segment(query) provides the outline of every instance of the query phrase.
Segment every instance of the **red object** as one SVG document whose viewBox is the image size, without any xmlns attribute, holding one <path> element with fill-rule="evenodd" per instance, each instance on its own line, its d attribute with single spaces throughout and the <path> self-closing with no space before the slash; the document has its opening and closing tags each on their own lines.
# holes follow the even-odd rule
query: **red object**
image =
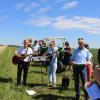
<svg viewBox="0 0 100 100">
<path fill-rule="evenodd" d="M 21 61 L 21 58 L 17 56 L 13 56 L 12 59 L 12 63 L 16 65 L 17 64 Z"/>
<path fill-rule="evenodd" d="M 92 64 L 88 64 L 90 65 L 87 65 L 87 75 L 88 81 L 92 81 L 91 80 L 93 73 Z"/>
</svg>

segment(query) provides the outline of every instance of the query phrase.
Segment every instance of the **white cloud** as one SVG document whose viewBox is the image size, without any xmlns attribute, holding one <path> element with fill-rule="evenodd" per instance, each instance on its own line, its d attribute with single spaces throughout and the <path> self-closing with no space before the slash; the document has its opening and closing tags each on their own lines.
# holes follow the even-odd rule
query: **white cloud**
<svg viewBox="0 0 100 100">
<path fill-rule="evenodd" d="M 51 24 L 51 22 L 49 18 L 47 17 L 40 17 L 42 18 L 32 19 L 24 21 L 24 23 L 29 25 L 36 26 L 46 26 Z"/>
<path fill-rule="evenodd" d="M 64 16 L 59 16 L 55 18 L 43 17 L 35 19 L 26 20 L 24 23 L 29 25 L 36 26 L 47 26 L 54 27 L 55 30 L 60 31 L 71 29 L 73 30 L 74 29 L 85 31 L 87 33 L 100 34 L 100 18 L 96 18 L 81 16 L 83 17 L 79 16 L 75 16 L 72 18 L 68 18 Z"/>
<path fill-rule="evenodd" d="M 100 18 L 96 18 L 86 17 L 78 17 L 68 18 L 61 16 L 59 18 L 58 16 L 53 24 L 53 25 L 56 30 L 60 30 L 75 29 L 82 30 L 88 33 L 91 33 L 100 34 Z"/>
<path fill-rule="evenodd" d="M 23 3 L 20 3 L 16 4 L 16 8 L 17 10 L 22 9 L 23 9 L 25 5 L 24 1 Z"/>
<path fill-rule="evenodd" d="M 20 3 L 16 4 L 16 9 L 18 10 L 22 10 L 26 12 L 28 12 L 32 10 L 34 8 L 40 7 L 38 6 L 40 5 L 34 2 L 28 4 L 24 2 L 22 3 Z"/>
<path fill-rule="evenodd" d="M 78 4 L 79 3 L 75 0 L 73 0 L 73 1 L 65 3 L 63 7 L 61 8 L 64 9 L 68 9 L 75 8 Z"/>
<path fill-rule="evenodd" d="M 47 7 L 43 8 L 40 8 L 37 12 L 37 13 L 42 14 L 49 11 L 51 8 L 52 7 Z"/>
<path fill-rule="evenodd" d="M 38 7 L 39 7 L 39 4 L 38 4 L 34 2 L 32 2 L 31 5 L 33 8 Z"/>
<path fill-rule="evenodd" d="M 16 8 L 17 10 L 21 10 L 25 12 L 30 12 L 27 14 L 30 14 L 30 16 L 40 16 L 45 13 L 49 11 L 51 8 L 50 6 L 43 7 L 42 8 L 40 3 L 30 2 L 32 3 L 30 3 L 22 2 L 24 3 L 20 3 L 16 4 Z M 34 9 L 35 9 L 35 10 L 34 11 Z"/>
<path fill-rule="evenodd" d="M 36 9 L 38 10 L 34 13 L 31 13 L 30 16 L 33 17 L 42 16 L 40 17 L 45 16 L 46 13 L 50 10 L 51 10 L 51 7 L 46 7 L 42 8 Z"/>
</svg>

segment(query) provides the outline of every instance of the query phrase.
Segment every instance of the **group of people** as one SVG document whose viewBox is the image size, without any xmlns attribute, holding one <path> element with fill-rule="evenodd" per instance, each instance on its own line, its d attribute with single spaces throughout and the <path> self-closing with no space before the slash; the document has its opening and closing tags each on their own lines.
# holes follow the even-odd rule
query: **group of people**
<svg viewBox="0 0 100 100">
<path fill-rule="evenodd" d="M 84 91 L 85 95 L 85 100 L 88 100 L 88 95 L 84 87 L 86 86 L 84 85 L 91 81 L 92 74 L 93 72 L 92 67 L 93 69 L 92 60 L 92 53 L 90 53 L 89 49 L 89 45 L 87 44 L 85 44 L 85 40 L 83 38 L 79 38 L 78 41 L 78 45 L 79 45 L 77 49 L 73 50 L 73 53 L 72 50 L 70 47 L 68 42 L 65 43 L 65 47 L 63 51 L 64 53 L 63 52 L 62 62 L 64 66 L 66 66 L 70 64 L 73 66 L 73 73 L 75 86 L 76 96 L 76 100 L 80 100 L 80 78 L 82 81 L 82 87 Z M 52 58 L 48 66 L 48 77 L 49 83 L 48 81 L 48 86 L 50 86 L 54 88 L 56 87 L 56 78 L 57 62 L 57 53 L 54 52 L 58 50 L 58 46 L 57 48 L 55 41 L 51 41 L 46 51 L 41 54 L 41 56 L 43 56 L 47 57 L 48 54 L 52 54 Z M 34 46 L 30 45 L 32 44 L 32 40 L 28 39 L 27 39 L 23 41 L 24 46 L 19 48 L 15 51 L 15 55 L 21 57 L 21 55 L 25 54 L 26 55 L 30 55 L 32 56 L 37 55 L 36 53 L 39 49 L 41 46 L 45 46 L 47 45 L 43 42 L 45 41 L 34 41 Z M 17 78 L 17 85 L 22 85 L 20 84 L 26 85 L 27 75 L 30 63 L 30 56 L 26 56 L 25 58 L 18 63 Z M 24 72 L 23 75 L 23 83 L 21 83 L 21 79 L 22 71 Z M 100 56 L 98 56 L 98 61 L 100 65 Z"/>
</svg>

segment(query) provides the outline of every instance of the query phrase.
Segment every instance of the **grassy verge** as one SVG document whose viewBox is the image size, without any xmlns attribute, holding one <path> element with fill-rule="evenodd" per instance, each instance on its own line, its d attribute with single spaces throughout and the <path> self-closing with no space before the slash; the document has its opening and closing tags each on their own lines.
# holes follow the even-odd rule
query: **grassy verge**
<svg viewBox="0 0 100 100">
<path fill-rule="evenodd" d="M 16 81 L 17 66 L 16 66 L 11 63 L 11 59 L 14 51 L 16 48 L 8 47 L 7 48 L 1 55 L 0 53 L 0 100 L 37 100 L 35 99 L 40 100 L 75 100 L 75 96 L 74 83 L 72 79 L 72 73 L 70 72 L 68 72 L 68 76 L 70 77 L 70 84 L 69 89 L 65 91 L 62 93 L 59 92 L 59 88 L 55 89 L 50 89 L 52 88 L 47 87 L 48 79 L 47 75 L 45 75 L 41 74 L 41 67 L 30 66 L 30 69 L 29 70 L 27 82 L 28 82 L 28 86 L 22 87 L 24 86 L 20 86 L 18 87 L 15 85 Z M 26 93 L 26 89 L 32 89 L 36 91 L 37 92 L 34 96 L 30 96 Z M 62 78 L 61 74 L 57 74 L 57 86 L 59 87 L 61 84 L 61 78 Z M 84 95 L 82 91 L 81 92 L 81 100 L 84 100 Z M 45 85 L 42 85 L 42 77 L 43 79 L 43 84 Z M 45 68 L 43 68 L 43 71 L 45 71 Z"/>
</svg>

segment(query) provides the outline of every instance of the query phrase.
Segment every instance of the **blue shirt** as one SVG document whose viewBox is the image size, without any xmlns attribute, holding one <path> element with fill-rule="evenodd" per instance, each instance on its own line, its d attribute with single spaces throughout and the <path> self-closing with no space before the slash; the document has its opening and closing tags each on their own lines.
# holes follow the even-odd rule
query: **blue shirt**
<svg viewBox="0 0 100 100">
<path fill-rule="evenodd" d="M 74 51 L 72 55 L 71 60 L 72 61 L 73 61 L 77 63 L 78 64 L 85 64 L 87 60 L 88 62 L 90 59 L 89 54 L 89 50 L 85 48 L 82 49 L 78 48 L 75 50 Z"/>
</svg>

